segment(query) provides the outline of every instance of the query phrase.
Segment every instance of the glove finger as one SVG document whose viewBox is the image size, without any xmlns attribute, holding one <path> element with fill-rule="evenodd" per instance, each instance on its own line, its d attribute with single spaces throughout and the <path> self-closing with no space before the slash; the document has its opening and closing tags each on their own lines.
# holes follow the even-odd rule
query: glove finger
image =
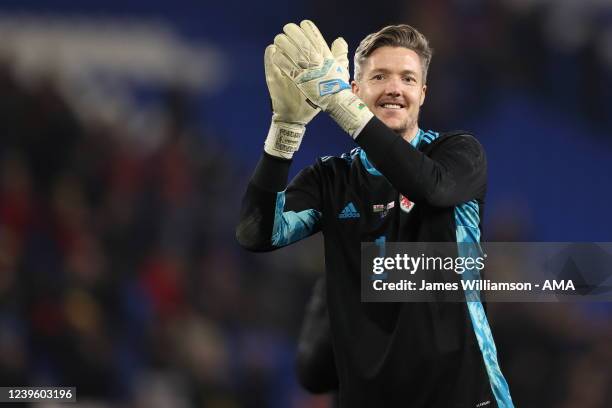
<svg viewBox="0 0 612 408">
<path fill-rule="evenodd" d="M 294 63 L 295 67 L 299 67 L 304 68 L 303 63 L 300 63 L 303 59 L 301 50 L 284 34 L 278 34 L 274 39 L 274 44 L 278 51 L 282 52 Z"/>
<path fill-rule="evenodd" d="M 335 40 L 334 40 L 331 46 L 331 52 L 337 63 L 338 63 L 349 72 L 348 48 L 348 45 L 342 37 L 339 37 Z"/>
<path fill-rule="evenodd" d="M 266 47 L 264 55 L 264 67 L 266 83 L 269 91 L 271 109 L 273 113 L 275 111 L 274 100 L 272 96 L 276 86 L 275 76 L 281 73 L 280 72 L 279 68 L 274 64 L 273 59 L 276 49 L 275 45 L 271 44 Z"/>
<path fill-rule="evenodd" d="M 264 55 L 264 65 L 266 76 L 267 77 L 269 72 L 277 67 L 274 66 L 273 60 L 273 57 L 276 51 L 276 46 L 273 44 L 271 44 L 266 47 Z"/>
<path fill-rule="evenodd" d="M 272 58 L 274 64 L 283 74 L 292 79 L 295 79 L 301 72 L 297 65 L 285 54 L 284 50 L 277 48 Z"/>
<path fill-rule="evenodd" d="M 317 51 L 325 58 L 332 58 L 332 53 L 331 53 L 328 45 L 320 31 L 312 21 L 308 20 L 303 20 L 300 24 L 300 26 L 306 36 L 314 46 Z"/>
<path fill-rule="evenodd" d="M 267 85 L 270 90 L 279 88 L 283 85 L 279 82 L 279 78 L 283 75 L 281 70 L 274 64 L 274 56 L 278 51 L 275 45 L 271 43 L 266 49 L 264 55 L 264 65 L 266 81 Z"/>
<path fill-rule="evenodd" d="M 312 48 L 311 42 L 309 41 L 304 32 L 299 26 L 293 23 L 288 23 L 283 27 L 283 31 L 289 40 L 299 49 L 303 46 L 307 48 Z"/>
<path fill-rule="evenodd" d="M 291 23 L 284 26 L 283 29 L 288 38 L 300 52 L 299 62 L 304 62 L 307 65 L 299 65 L 303 68 L 312 68 L 320 65 L 323 61 L 323 57 L 322 53 L 318 51 L 317 46 L 309 39 L 301 28 L 295 24 Z"/>
</svg>

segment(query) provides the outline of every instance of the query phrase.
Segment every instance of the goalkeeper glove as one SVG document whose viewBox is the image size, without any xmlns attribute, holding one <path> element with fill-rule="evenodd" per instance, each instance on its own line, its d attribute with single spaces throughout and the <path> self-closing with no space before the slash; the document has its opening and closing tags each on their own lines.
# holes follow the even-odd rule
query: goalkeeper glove
<svg viewBox="0 0 612 408">
<path fill-rule="evenodd" d="M 285 25 L 283 29 L 284 33 L 276 36 L 274 42 L 277 48 L 273 58 L 275 64 L 285 75 L 291 79 L 308 100 L 325 111 L 348 133 L 355 138 L 367 123 L 374 115 L 360 99 L 350 91 L 347 53 L 349 49 L 345 42 L 336 45 L 335 54 L 331 51 L 317 27 L 310 20 L 303 20 L 299 26 L 292 23 Z"/>
<path fill-rule="evenodd" d="M 302 93 L 297 87 L 273 62 L 274 56 L 277 50 L 275 45 L 271 45 L 266 48 L 264 58 L 266 79 L 272 103 L 273 114 L 272 121 L 263 149 L 269 154 L 290 160 L 299 147 L 305 131 L 305 125 L 311 121 L 320 109 L 310 104 Z M 348 46 L 341 36 L 334 41 L 331 52 L 348 73 L 348 60 L 347 56 Z"/>
<path fill-rule="evenodd" d="M 273 63 L 273 57 L 277 51 L 275 45 L 269 45 L 265 51 L 264 58 L 265 76 L 271 100 L 273 113 L 271 125 L 264 146 L 264 151 L 273 156 L 290 160 L 299 147 L 305 131 L 305 126 L 318 113 L 319 109 L 307 103 L 304 96 L 287 76 L 283 74 Z"/>
</svg>

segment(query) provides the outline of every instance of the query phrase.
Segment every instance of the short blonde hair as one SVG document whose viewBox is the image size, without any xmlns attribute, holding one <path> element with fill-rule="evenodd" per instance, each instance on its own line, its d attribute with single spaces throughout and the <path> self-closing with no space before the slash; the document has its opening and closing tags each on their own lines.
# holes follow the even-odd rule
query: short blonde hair
<svg viewBox="0 0 612 408">
<path fill-rule="evenodd" d="M 361 76 L 361 66 L 372 53 L 377 49 L 384 46 L 399 47 L 403 47 L 415 51 L 420 58 L 422 67 L 423 83 L 426 83 L 427 72 L 433 53 L 425 36 L 412 26 L 404 24 L 386 26 L 377 32 L 370 34 L 363 39 L 356 50 L 354 58 L 354 76 L 357 81 Z"/>
</svg>

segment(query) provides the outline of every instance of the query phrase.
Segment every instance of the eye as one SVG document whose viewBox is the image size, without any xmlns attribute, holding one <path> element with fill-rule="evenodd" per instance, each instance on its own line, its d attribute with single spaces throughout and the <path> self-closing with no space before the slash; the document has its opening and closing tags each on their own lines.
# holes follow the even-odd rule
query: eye
<svg viewBox="0 0 612 408">
<path fill-rule="evenodd" d="M 384 79 L 384 75 L 382 74 L 377 74 L 372 77 L 373 80 L 378 80 L 376 81 L 382 80 Z"/>
<path fill-rule="evenodd" d="M 404 77 L 404 81 L 409 83 L 416 82 L 416 79 L 414 77 L 410 76 L 406 77 Z"/>
</svg>

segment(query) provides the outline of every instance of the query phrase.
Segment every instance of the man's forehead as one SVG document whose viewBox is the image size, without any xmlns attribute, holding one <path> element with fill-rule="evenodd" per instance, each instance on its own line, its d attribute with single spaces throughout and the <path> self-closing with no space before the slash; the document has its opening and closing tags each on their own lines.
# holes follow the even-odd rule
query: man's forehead
<svg viewBox="0 0 612 408">
<path fill-rule="evenodd" d="M 420 56 L 413 50 L 403 47 L 397 47 L 383 46 L 373 51 L 366 60 L 364 64 L 364 68 L 369 71 L 378 70 L 385 71 L 400 72 L 409 71 L 415 73 L 421 73 L 421 65 Z"/>
</svg>

